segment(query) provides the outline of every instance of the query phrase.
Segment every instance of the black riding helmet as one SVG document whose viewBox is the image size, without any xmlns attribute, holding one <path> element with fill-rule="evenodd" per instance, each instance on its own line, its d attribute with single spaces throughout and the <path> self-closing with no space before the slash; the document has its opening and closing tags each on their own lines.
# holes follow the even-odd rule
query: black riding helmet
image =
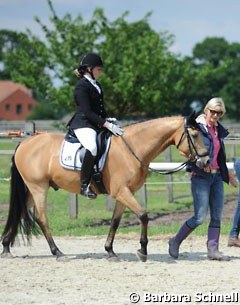
<svg viewBox="0 0 240 305">
<path fill-rule="evenodd" d="M 94 77 L 92 73 L 92 69 L 98 66 L 101 67 L 103 66 L 103 62 L 100 56 L 101 55 L 99 55 L 95 53 L 89 53 L 87 54 L 86 54 L 80 58 L 79 69 L 78 67 L 77 72 L 80 74 L 74 73 L 78 76 L 84 77 L 83 76 L 85 72 L 86 72 L 89 67 L 90 69 L 90 71 L 88 71 L 91 75 L 94 80 Z"/>
<path fill-rule="evenodd" d="M 102 67 L 103 66 L 103 62 L 100 56 L 101 55 L 99 55 L 95 53 L 89 53 L 85 55 L 81 58 L 80 62 L 80 66 L 85 66 L 89 67 L 93 69 L 94 67 L 98 66 Z"/>
</svg>

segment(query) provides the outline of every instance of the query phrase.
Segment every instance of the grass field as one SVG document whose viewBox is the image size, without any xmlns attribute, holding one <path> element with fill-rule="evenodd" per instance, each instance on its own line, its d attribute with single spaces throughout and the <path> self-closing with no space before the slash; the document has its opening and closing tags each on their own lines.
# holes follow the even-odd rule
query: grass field
<svg viewBox="0 0 240 305">
<path fill-rule="evenodd" d="M 78 236 L 81 235 L 92 235 L 107 234 L 112 213 L 106 207 L 106 196 L 101 195 L 95 200 L 91 201 L 79 196 L 79 215 L 77 219 L 70 219 L 69 214 L 69 193 L 62 190 L 56 191 L 51 189 L 49 192 L 47 207 L 49 222 L 53 235 L 59 236 L 70 235 Z M 174 202 L 169 203 L 166 188 L 166 177 L 162 175 L 158 175 L 154 173 L 150 173 L 147 182 L 147 187 L 148 199 L 147 210 L 151 213 L 165 213 L 191 209 L 192 205 L 192 200 L 189 183 L 178 183 L 174 184 Z M 7 215 L 7 206 L 9 199 L 9 181 L 0 180 L 0 231 L 2 231 Z M 150 235 L 176 232 L 179 227 L 178 223 L 175 225 L 154 226 L 149 229 Z M 0 179 L 6 178 L 10 175 L 9 171 L 11 162 L 11 156 L 0 156 Z M 173 174 L 173 181 L 180 182 L 189 181 L 189 175 L 184 171 Z M 17 144 L 10 141 L 0 141 L 0 150 L 14 149 Z M 125 227 L 120 227 L 119 231 L 123 233 L 127 233 L 132 231 L 139 232 L 139 225 Z M 237 190 L 226 185 L 225 190 L 227 197 L 237 197 Z M 174 162 L 180 162 L 184 160 L 182 159 L 173 148 L 172 154 Z M 134 217 L 130 211 L 126 210 L 123 216 L 123 221 L 127 222 L 127 220 Z M 206 234 L 206 224 L 196 230 L 196 234 Z M 223 225 L 223 233 L 227 234 L 231 225 L 228 222 Z M 163 154 L 154 161 L 162 162 L 165 159 Z M 227 156 L 230 155 L 231 147 L 227 147 Z M 236 151 L 238 154 L 238 146 Z"/>
</svg>

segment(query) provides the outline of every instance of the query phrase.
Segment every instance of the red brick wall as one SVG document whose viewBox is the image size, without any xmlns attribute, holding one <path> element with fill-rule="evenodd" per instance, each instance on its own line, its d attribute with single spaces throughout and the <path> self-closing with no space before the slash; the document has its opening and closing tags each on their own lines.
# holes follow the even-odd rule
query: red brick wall
<svg viewBox="0 0 240 305">
<path fill-rule="evenodd" d="M 37 102 L 32 98 L 22 91 L 17 89 L 14 93 L 2 101 L 0 101 L 0 119 L 5 120 L 25 120 L 30 113 L 34 106 Z"/>
</svg>

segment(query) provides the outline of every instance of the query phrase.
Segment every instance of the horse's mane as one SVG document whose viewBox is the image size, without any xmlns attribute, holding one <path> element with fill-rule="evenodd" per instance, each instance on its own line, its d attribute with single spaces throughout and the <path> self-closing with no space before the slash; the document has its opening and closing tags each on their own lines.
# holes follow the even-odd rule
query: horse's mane
<svg viewBox="0 0 240 305">
<path fill-rule="evenodd" d="M 133 125 L 146 122 L 149 121 L 157 120 L 159 119 L 163 119 L 167 118 L 165 119 L 176 117 L 183 117 L 180 115 L 173 115 L 169 116 L 162 116 L 155 118 L 148 119 L 150 118 L 144 119 L 137 121 L 132 122 L 125 125 L 122 126 L 124 127 L 133 126 Z"/>
</svg>

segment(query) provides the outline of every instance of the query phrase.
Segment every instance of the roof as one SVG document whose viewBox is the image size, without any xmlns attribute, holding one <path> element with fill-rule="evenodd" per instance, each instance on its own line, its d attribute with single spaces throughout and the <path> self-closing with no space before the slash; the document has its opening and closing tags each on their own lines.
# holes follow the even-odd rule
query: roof
<svg viewBox="0 0 240 305">
<path fill-rule="evenodd" d="M 9 96 L 17 90 L 20 90 L 24 92 L 28 95 L 31 96 L 31 90 L 24 86 L 24 85 L 17 83 L 15 83 L 11 81 L 0 81 L 0 102 L 7 98 Z"/>
</svg>

